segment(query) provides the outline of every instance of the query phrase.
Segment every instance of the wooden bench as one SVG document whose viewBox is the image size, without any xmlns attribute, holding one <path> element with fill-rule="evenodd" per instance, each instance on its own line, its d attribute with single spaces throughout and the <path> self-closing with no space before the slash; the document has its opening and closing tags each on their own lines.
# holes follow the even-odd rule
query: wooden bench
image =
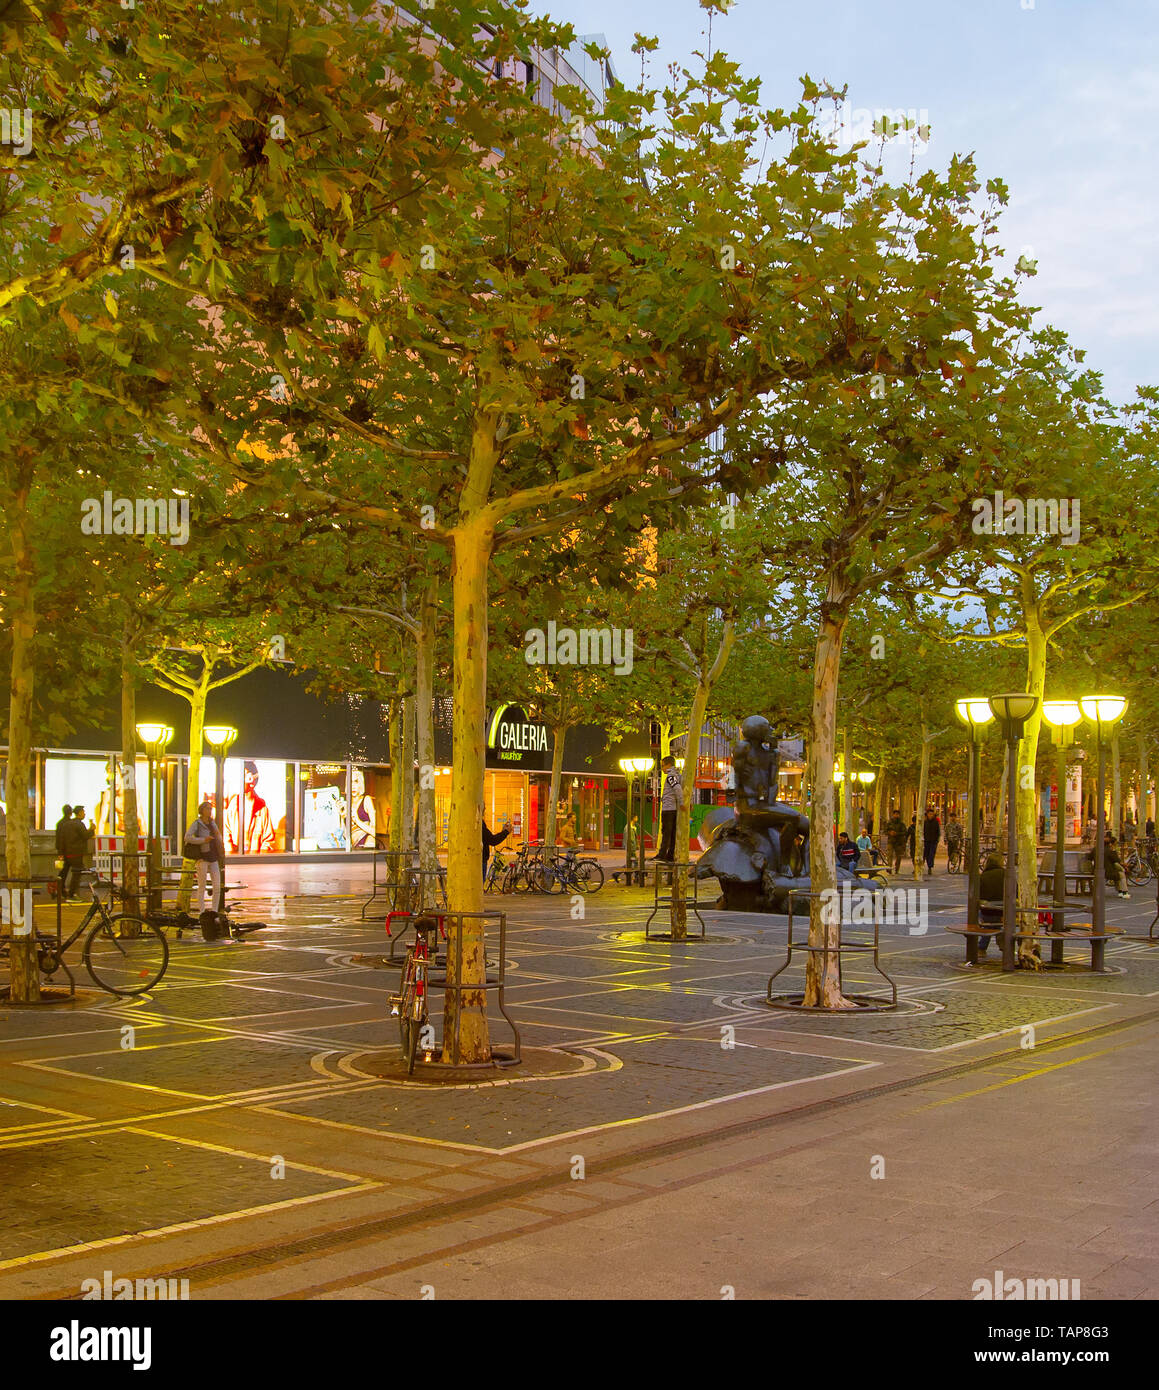
<svg viewBox="0 0 1159 1390">
<path fill-rule="evenodd" d="M 1106 941 L 1125 934 L 1122 929 L 1108 928 L 1097 934 L 1093 931 L 1093 924 L 1081 923 L 1062 931 L 1055 931 L 1043 926 L 1034 931 L 1015 933 L 1015 941 L 1049 941 L 1051 945 L 1050 965 L 1059 966 L 1064 965 L 1063 948 L 1067 941 L 1082 941 L 1090 943 L 1091 955 L 1091 971 L 1103 972 Z"/>
<path fill-rule="evenodd" d="M 979 965 L 979 937 L 1000 937 L 1002 932 L 1001 924 L 994 925 L 980 925 L 968 924 L 957 926 L 946 926 L 945 930 L 955 934 L 963 935 L 965 939 L 967 965 L 975 966 Z"/>
<path fill-rule="evenodd" d="M 1094 875 L 1091 852 L 1079 850 L 1075 851 L 1064 851 L 1063 867 L 1064 871 L 1064 892 L 1072 893 L 1071 884 L 1075 884 L 1072 892 L 1077 896 L 1091 896 L 1093 892 Z M 1048 850 L 1043 852 L 1038 869 L 1038 889 L 1040 893 L 1052 892 L 1054 885 L 1055 850 Z"/>
</svg>

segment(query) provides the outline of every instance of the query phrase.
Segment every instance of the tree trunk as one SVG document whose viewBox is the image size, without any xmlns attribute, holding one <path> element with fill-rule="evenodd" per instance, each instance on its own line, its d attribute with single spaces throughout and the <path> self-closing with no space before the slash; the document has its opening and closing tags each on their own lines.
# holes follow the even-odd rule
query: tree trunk
<svg viewBox="0 0 1159 1390">
<path fill-rule="evenodd" d="M 1139 773 L 1140 789 L 1139 810 L 1136 818 L 1137 822 L 1137 834 L 1141 836 L 1145 829 L 1145 822 L 1151 815 L 1148 791 L 1149 775 L 1149 769 L 1148 748 L 1145 736 L 1140 732 L 1138 739 Z"/>
<path fill-rule="evenodd" d="M 924 816 L 928 786 L 931 741 L 927 722 L 925 702 L 923 698 L 920 702 L 921 720 L 920 726 L 921 742 L 921 754 L 918 785 L 914 813 L 917 818 L 915 824 L 913 874 L 914 879 L 920 881 L 924 872 Z"/>
<path fill-rule="evenodd" d="M 873 834 L 880 834 L 884 779 L 887 766 L 883 763 L 879 765 L 877 778 L 875 780 L 875 787 L 873 807 Z"/>
<path fill-rule="evenodd" d="M 419 629 L 415 643 L 415 707 L 417 760 L 419 764 L 418 815 L 419 866 L 424 872 L 423 885 L 430 884 L 430 902 L 437 901 L 434 874 L 437 870 L 436 797 L 434 781 L 434 730 L 433 695 L 437 609 L 437 578 L 431 578 L 422 591 L 419 610 Z"/>
<path fill-rule="evenodd" d="M 404 853 L 404 864 L 413 865 L 415 837 L 415 784 L 416 712 L 414 691 L 410 689 L 403 699 L 402 720 L 402 744 L 401 748 L 403 776 L 401 787 L 402 849 Z M 408 668 L 407 673 L 408 681 L 411 673 Z"/>
<path fill-rule="evenodd" d="M 835 717 L 842 642 L 847 614 L 835 608 L 831 585 L 827 603 L 823 606 L 814 659 L 809 761 L 813 790 L 810 812 L 810 860 L 811 888 L 809 944 L 813 949 L 808 956 L 803 1003 L 809 1007 L 841 1008 L 849 1005 L 842 992 L 838 948 L 841 938 L 841 912 L 837 894 L 836 861 L 833 830 L 834 796 Z M 826 893 L 825 902 L 816 895 Z"/>
<path fill-rule="evenodd" d="M 17 893 L 31 877 L 30 819 L 28 793 L 31 782 L 31 723 L 35 676 L 33 645 L 36 633 L 35 582 L 27 505 L 32 473 L 29 465 L 16 492 L 10 527 L 13 562 L 12 572 L 6 580 L 11 618 L 11 656 L 7 767 L 6 876 L 13 881 L 6 886 Z M 6 923 L 5 935 L 10 935 L 10 997 L 14 1002 L 35 1004 L 41 999 L 36 947 L 31 921 L 18 928 Z"/>
<path fill-rule="evenodd" d="M 482 913 L 482 829 L 485 761 L 488 616 L 488 567 L 494 537 L 493 522 L 467 518 L 454 531 L 453 576 L 454 640 L 453 772 L 448 853 L 448 893 L 452 911 Z M 459 1062 L 486 1063 L 491 1057 L 486 1012 L 484 932 L 480 919 L 451 920 L 448 943 L 448 987 L 445 999 L 443 1060 L 454 1060 L 456 1038 Z M 488 453 L 494 463 L 494 435 L 478 428 L 472 444 L 472 475 L 478 488 L 489 484 Z M 462 977 L 455 977 L 461 947 Z"/>
<path fill-rule="evenodd" d="M 544 856 L 545 864 L 549 864 L 556 844 L 558 806 L 567 726 L 554 726 L 551 773 L 544 839 Z"/>
<path fill-rule="evenodd" d="M 661 758 L 671 755 L 672 736 L 673 725 L 671 720 L 659 720 Z"/>
<path fill-rule="evenodd" d="M 1008 784 L 1009 762 L 1009 746 L 1004 744 L 1001 781 L 997 793 L 994 832 L 1000 848 L 1006 843 L 1003 831 L 1006 807 L 1006 789 Z"/>
<path fill-rule="evenodd" d="M 204 732 L 208 693 L 212 675 L 212 663 L 203 659 L 203 667 L 196 686 L 185 697 L 190 705 L 189 728 L 189 774 L 186 794 L 185 825 L 178 829 L 179 835 L 196 820 L 201 799 L 200 788 L 200 763 Z M 224 828 L 224 807 L 214 808 L 220 824 Z"/>
<path fill-rule="evenodd" d="M 137 748 L 135 686 L 135 671 L 132 652 L 132 624 L 127 620 L 123 629 L 121 657 L 121 740 L 123 815 L 122 825 L 124 857 L 122 861 L 122 888 L 125 913 L 140 915 L 138 842 L 140 832 L 136 780 L 136 752 Z M 116 791 L 114 779 L 111 833 L 116 833 Z M 218 807 L 217 816 L 223 814 Z"/>
<path fill-rule="evenodd" d="M 400 673 L 396 678 L 396 693 L 389 706 L 388 747 L 391 768 L 389 850 L 392 856 L 396 856 L 402 851 L 402 793 L 403 771 L 402 731 L 405 676 Z M 392 858 L 392 864 L 397 865 L 400 860 Z"/>
</svg>

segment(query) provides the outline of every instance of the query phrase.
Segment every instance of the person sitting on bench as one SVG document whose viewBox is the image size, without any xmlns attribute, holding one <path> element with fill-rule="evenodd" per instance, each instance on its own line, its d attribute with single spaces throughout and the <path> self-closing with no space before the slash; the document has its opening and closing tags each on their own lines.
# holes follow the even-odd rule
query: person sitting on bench
<svg viewBox="0 0 1159 1390">
<path fill-rule="evenodd" d="M 1104 869 L 1106 880 L 1115 884 L 1120 898 L 1129 899 L 1125 870 L 1121 856 L 1118 852 L 1116 837 L 1112 834 L 1108 833 L 1105 838 L 1104 859 Z"/>
<path fill-rule="evenodd" d="M 1002 924 L 1004 911 L 1005 871 L 998 855 L 991 854 L 987 857 L 980 879 L 979 904 L 979 925 Z M 979 954 L 986 954 L 992 937 L 987 935 L 979 938 Z"/>
</svg>

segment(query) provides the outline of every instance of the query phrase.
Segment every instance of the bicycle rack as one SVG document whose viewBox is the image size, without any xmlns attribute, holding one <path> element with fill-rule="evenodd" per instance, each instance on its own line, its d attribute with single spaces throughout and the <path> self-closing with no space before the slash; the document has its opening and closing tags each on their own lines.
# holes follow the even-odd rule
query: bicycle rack
<svg viewBox="0 0 1159 1390">
<path fill-rule="evenodd" d="M 825 901 L 821 892 L 790 892 L 788 898 L 787 955 L 784 963 L 768 979 L 765 1004 L 773 1008 L 794 1009 L 806 1012 L 859 1014 L 892 1010 L 898 1007 L 897 985 L 881 968 L 879 962 L 879 915 L 874 912 L 872 941 L 840 941 L 836 947 L 812 947 L 805 941 L 793 941 L 794 915 L 793 898 Z M 772 983 L 792 962 L 794 950 L 810 954 L 838 954 L 838 984 L 844 994 L 841 978 L 842 954 L 871 953 L 873 968 L 891 988 L 891 1001 L 888 1003 L 865 996 L 845 996 L 855 1001 L 855 1008 L 849 1010 L 827 1009 L 820 1006 L 807 1006 L 798 1001 L 798 996 L 772 996 Z M 851 922 L 847 925 L 858 926 L 864 924 Z"/>
<path fill-rule="evenodd" d="M 665 884 L 673 890 L 677 873 L 683 873 L 686 883 L 684 900 L 687 913 L 694 915 L 700 926 L 700 932 L 685 936 L 684 940 L 704 940 L 706 935 L 705 923 L 699 912 L 698 885 L 700 880 L 687 872 L 691 866 L 689 860 L 671 864 L 656 864 L 652 865 L 654 872 L 653 880 L 654 896 L 653 907 L 645 923 L 645 941 L 673 941 L 671 933 L 650 932 L 649 927 L 661 908 L 668 908 L 670 912 L 674 897 L 673 893 L 662 896 L 661 889 Z"/>
<path fill-rule="evenodd" d="M 412 857 L 412 851 L 374 851 L 372 855 L 372 894 L 363 905 L 360 916 L 365 921 L 367 911 L 379 896 L 379 887 L 383 889 L 383 896 L 387 898 L 388 911 L 397 905 L 398 891 L 402 883 L 399 871 L 401 867 L 400 861 L 407 860 L 408 867 Z M 379 872 L 379 861 L 383 861 L 385 875 L 380 881 Z"/>
<path fill-rule="evenodd" d="M 480 920 L 484 926 L 484 953 L 486 981 L 482 984 L 458 984 L 462 974 L 462 956 L 463 934 L 459 932 L 453 979 L 448 957 L 443 958 L 444 971 L 441 975 L 432 971 L 430 982 L 432 986 L 442 986 L 445 991 L 460 995 L 469 991 L 495 991 L 498 1010 L 513 1033 L 514 1047 L 511 1057 L 492 1056 L 492 1064 L 499 1066 L 512 1066 L 521 1062 L 521 1036 L 516 1024 L 506 1010 L 504 994 L 506 981 L 506 913 L 488 912 L 454 912 L 444 910 L 419 915 L 434 916 L 438 922 L 440 939 L 448 940 L 447 921 Z M 486 923 L 496 921 L 499 928 L 499 955 L 497 964 L 486 958 Z M 394 948 L 406 931 L 405 925 L 397 936 L 391 935 L 390 961 L 402 967 L 404 962 L 396 957 Z M 408 927 L 416 915 L 406 911 L 390 912 L 387 918 L 388 934 L 394 919 L 405 916 Z M 460 1065 L 460 1040 L 457 1032 L 453 1039 L 451 1066 Z M 457 1021 L 461 1021 L 461 1010 L 457 1006 L 453 1013 Z M 493 978 L 489 969 L 493 963 L 498 965 Z M 436 945 L 435 967 L 438 962 Z"/>
<path fill-rule="evenodd" d="M 62 899 L 59 892 L 55 895 L 56 909 L 56 925 L 55 938 L 36 929 L 35 920 L 35 902 L 33 906 L 33 920 L 30 931 L 25 934 L 36 942 L 39 947 L 50 944 L 54 946 L 56 959 L 69 978 L 69 997 L 75 997 L 75 980 L 67 963 L 63 958 Z M 25 878 L 0 877 L 0 886 L 17 884 L 21 889 L 30 888 L 35 898 L 37 884 L 59 884 L 59 876 L 33 876 Z M 24 939 L 24 935 L 18 938 L 13 935 L 0 936 L 0 949 L 6 957 L 10 948 L 7 943 L 15 939 Z"/>
</svg>

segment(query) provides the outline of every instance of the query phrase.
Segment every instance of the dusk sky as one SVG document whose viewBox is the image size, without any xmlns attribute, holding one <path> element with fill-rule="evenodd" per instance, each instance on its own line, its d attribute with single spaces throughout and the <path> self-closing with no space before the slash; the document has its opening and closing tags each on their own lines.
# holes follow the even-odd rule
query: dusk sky
<svg viewBox="0 0 1159 1390">
<path fill-rule="evenodd" d="M 800 73 L 848 87 L 850 107 L 926 110 L 932 131 L 925 161 L 943 168 L 953 153 L 976 153 L 981 178 L 1001 177 L 1012 195 L 1002 222 L 1002 243 L 1015 261 L 1022 253 L 1037 261 L 1037 276 L 1024 283 L 1024 298 L 1088 353 L 1087 364 L 1103 373 L 1111 399 L 1128 400 L 1136 383 L 1159 382 L 1159 273 L 1155 253 L 1159 213 L 1159 4 L 1154 0 L 863 0 L 828 0 L 823 4 L 737 0 L 729 16 L 713 20 L 713 43 L 763 79 L 762 97 L 769 106 L 796 104 Z M 556 0 L 533 7 L 571 23 L 579 34 L 605 33 L 621 80 L 638 82 L 639 60 L 630 52 L 635 31 L 657 36 L 662 46 L 650 59 L 652 82 L 662 85 L 667 61 L 685 59 L 703 44 L 707 18 L 695 0 Z"/>
</svg>

